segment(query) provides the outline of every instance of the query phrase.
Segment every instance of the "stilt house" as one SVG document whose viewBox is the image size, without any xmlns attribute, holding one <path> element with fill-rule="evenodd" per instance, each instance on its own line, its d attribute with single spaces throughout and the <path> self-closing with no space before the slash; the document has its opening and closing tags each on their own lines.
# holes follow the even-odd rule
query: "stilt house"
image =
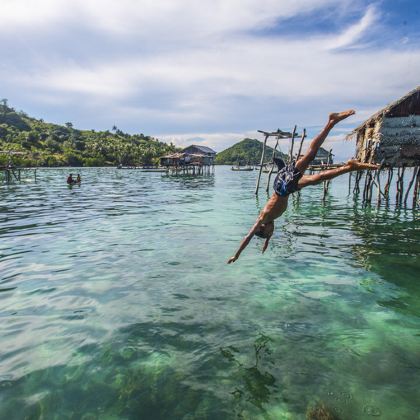
<svg viewBox="0 0 420 420">
<path fill-rule="evenodd" d="M 401 98 L 382 109 L 373 115 L 346 137 L 350 138 L 356 137 L 356 158 L 362 162 L 375 163 L 379 163 L 383 162 L 388 165 L 393 167 L 410 166 L 416 166 L 420 165 L 420 86 Z"/>
</svg>

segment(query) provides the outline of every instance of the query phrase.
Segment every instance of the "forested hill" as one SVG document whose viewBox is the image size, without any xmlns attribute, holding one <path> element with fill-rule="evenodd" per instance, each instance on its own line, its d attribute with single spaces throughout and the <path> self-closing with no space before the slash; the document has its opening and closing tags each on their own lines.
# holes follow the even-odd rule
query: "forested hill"
<svg viewBox="0 0 420 420">
<path fill-rule="evenodd" d="M 22 111 L 18 112 L 8 106 L 7 100 L 1 100 L 0 105 L 0 151 L 7 151 L 24 152 L 13 156 L 13 163 L 26 166 L 101 166 L 122 164 L 131 165 L 157 163 L 159 156 L 176 150 L 174 145 L 161 142 L 152 137 L 141 134 L 132 135 L 125 133 L 114 126 L 111 131 L 79 130 L 73 127 L 72 123 L 67 123 L 63 126 L 49 123 L 30 117 Z M 0 166 L 6 164 L 8 159 L 7 154 L 0 153 Z"/>
<path fill-rule="evenodd" d="M 247 138 L 217 154 L 215 161 L 216 164 L 237 165 L 237 164 L 244 165 L 249 164 L 254 165 L 260 163 L 261 156 L 263 145 L 264 144 L 256 139 Z M 270 147 L 266 147 L 265 162 L 269 162 L 271 161 L 273 149 Z M 285 157 L 282 153 L 278 152 L 277 151 L 276 156 Z"/>
</svg>

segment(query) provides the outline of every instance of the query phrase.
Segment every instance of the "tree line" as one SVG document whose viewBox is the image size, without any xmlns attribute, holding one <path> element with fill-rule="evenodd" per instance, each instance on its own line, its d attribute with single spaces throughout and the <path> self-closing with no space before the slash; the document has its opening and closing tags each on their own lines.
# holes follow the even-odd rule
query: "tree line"
<svg viewBox="0 0 420 420">
<path fill-rule="evenodd" d="M 27 166 L 88 166 L 145 165 L 158 163 L 159 157 L 178 150 L 173 144 L 164 143 L 153 137 L 142 134 L 128 134 L 119 129 L 114 125 L 111 130 L 101 131 L 76 129 L 71 122 L 60 125 L 45 122 L 41 119 L 32 118 L 22 111 L 17 111 L 9 105 L 7 99 L 1 99 L 0 104 L 0 150 L 4 152 L 21 152 L 13 156 L 13 164 Z M 9 157 L 8 153 L 0 153 L 0 165 L 7 165 Z"/>
</svg>

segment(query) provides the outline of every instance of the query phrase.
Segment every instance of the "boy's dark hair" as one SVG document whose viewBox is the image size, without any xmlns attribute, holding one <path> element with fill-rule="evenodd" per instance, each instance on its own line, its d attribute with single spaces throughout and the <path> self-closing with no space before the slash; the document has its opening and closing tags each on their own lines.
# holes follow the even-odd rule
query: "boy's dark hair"
<svg viewBox="0 0 420 420">
<path fill-rule="evenodd" d="M 265 239 L 269 238 L 269 234 L 266 233 L 265 230 L 260 228 L 259 230 L 255 232 L 255 235 L 261 238 Z"/>
</svg>

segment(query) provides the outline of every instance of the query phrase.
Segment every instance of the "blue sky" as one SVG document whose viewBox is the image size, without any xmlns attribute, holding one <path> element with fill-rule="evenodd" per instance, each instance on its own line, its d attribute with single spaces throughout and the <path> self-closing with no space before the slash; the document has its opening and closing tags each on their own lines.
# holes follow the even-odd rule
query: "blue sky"
<svg viewBox="0 0 420 420">
<path fill-rule="evenodd" d="M 207 145 L 220 151 L 246 136 L 259 138 L 255 130 L 290 130 L 294 124 L 307 128 L 310 136 L 315 134 L 331 111 L 355 108 L 358 114 L 335 130 L 326 146 L 333 148 L 339 159 L 352 156 L 354 144 L 341 140 L 351 128 L 377 110 L 420 84 L 420 2 L 416 0 L 391 1 L 335 0 L 14 0 L 0 0 L 0 97 L 8 98 L 11 105 L 39 118 L 58 123 L 70 121 L 78 128 L 110 129 L 114 125 L 127 132 L 141 132 L 182 146 L 193 142 Z"/>
</svg>

